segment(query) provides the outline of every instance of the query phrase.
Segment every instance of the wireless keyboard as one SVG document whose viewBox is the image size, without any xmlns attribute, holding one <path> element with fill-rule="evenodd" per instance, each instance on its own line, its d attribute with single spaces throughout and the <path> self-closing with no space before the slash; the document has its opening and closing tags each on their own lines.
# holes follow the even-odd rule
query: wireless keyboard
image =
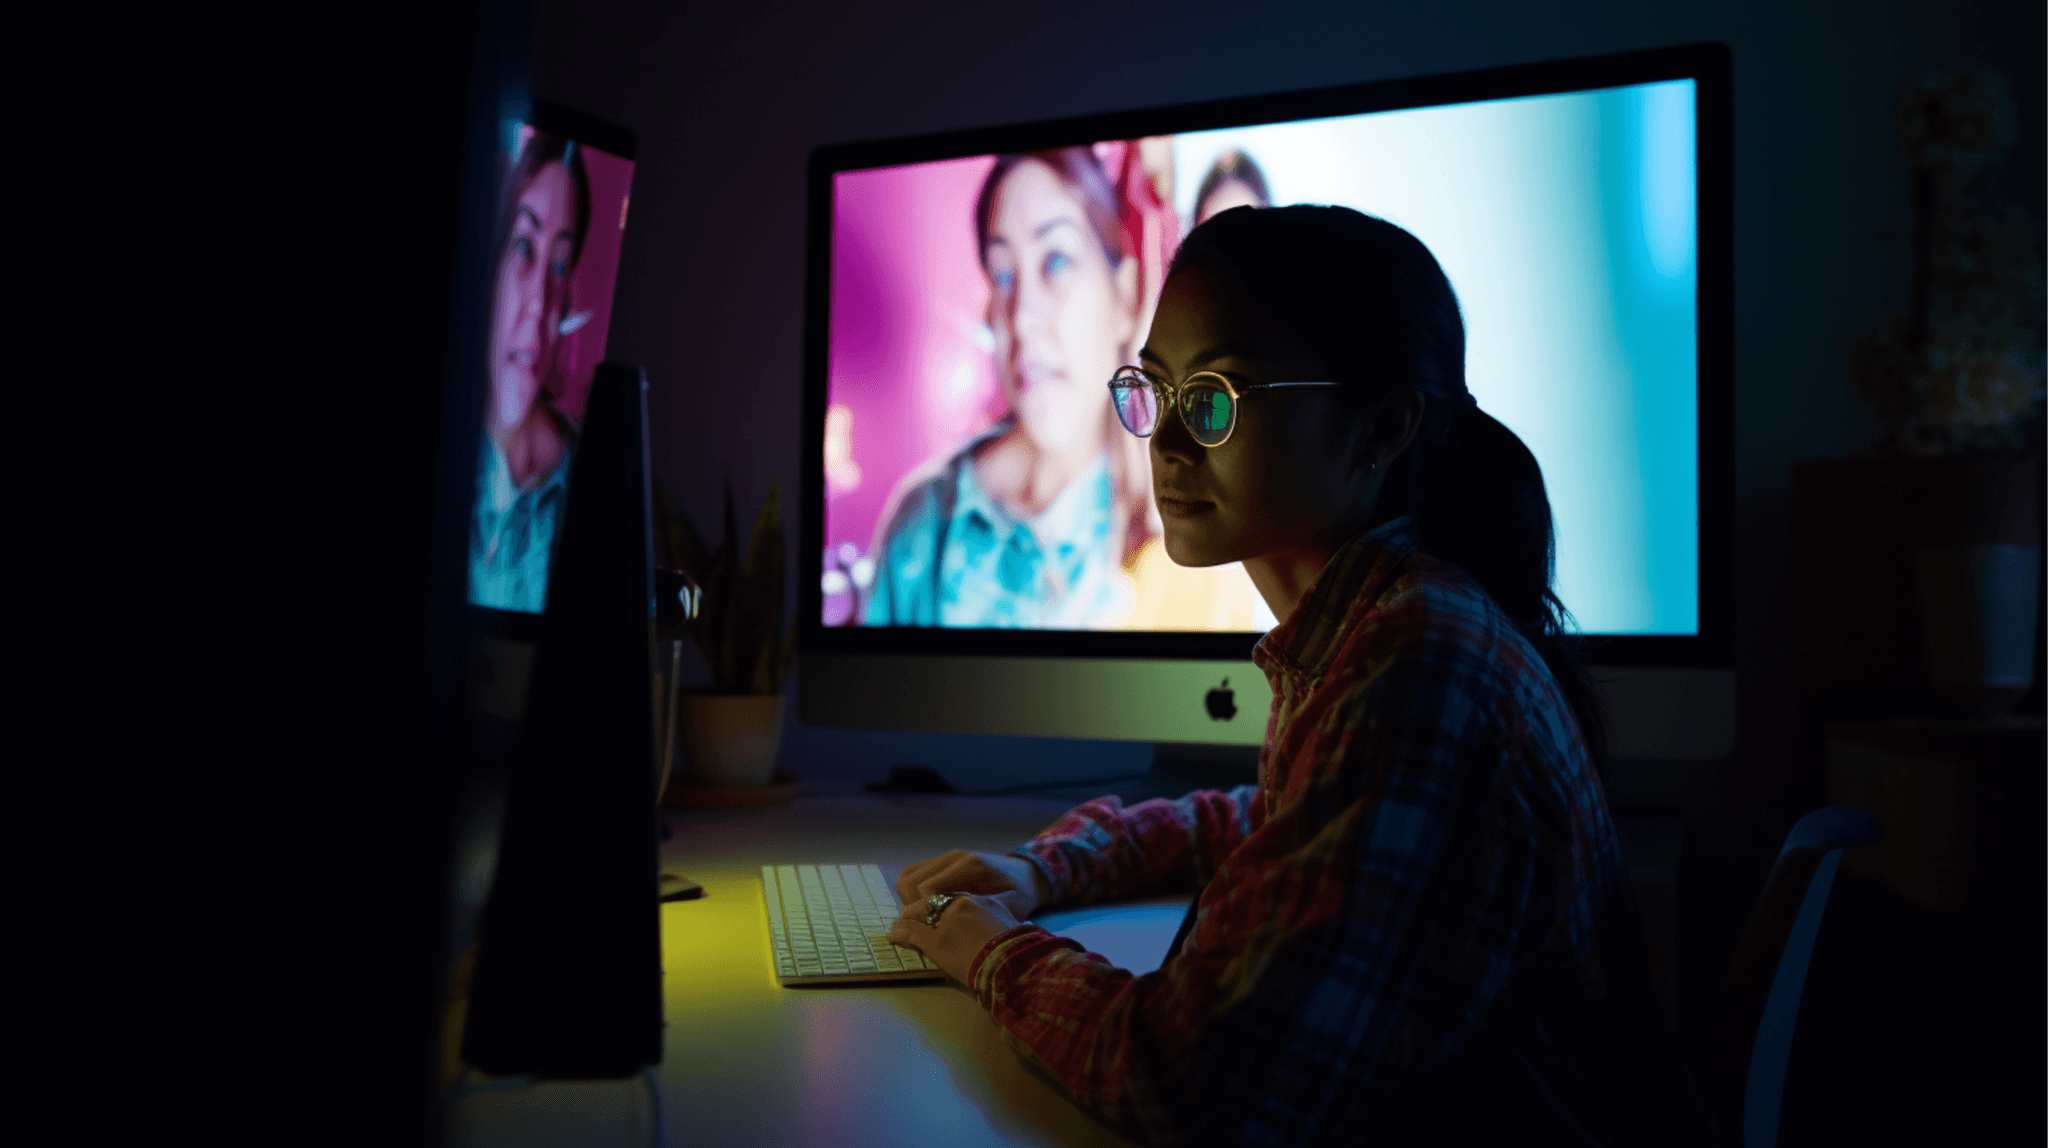
<svg viewBox="0 0 2048 1148">
<path fill-rule="evenodd" d="M 779 982 L 785 986 L 861 982 L 942 979 L 945 975 L 914 949 L 892 945 L 885 936 L 901 912 L 899 901 L 875 864 L 762 866 L 762 883 L 772 950 Z"/>
</svg>

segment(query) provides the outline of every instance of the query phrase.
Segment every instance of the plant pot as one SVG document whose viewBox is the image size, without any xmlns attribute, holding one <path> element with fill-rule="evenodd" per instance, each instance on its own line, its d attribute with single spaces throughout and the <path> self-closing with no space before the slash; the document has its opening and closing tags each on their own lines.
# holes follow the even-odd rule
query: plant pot
<svg viewBox="0 0 2048 1148">
<path fill-rule="evenodd" d="M 656 752 L 658 761 L 657 800 L 667 791 L 678 757 L 680 736 L 676 726 L 680 724 L 678 719 L 681 641 L 665 638 L 657 643 L 657 657 L 654 683 Z"/>
<path fill-rule="evenodd" d="M 782 724 L 783 696 L 690 694 L 681 698 L 680 727 L 685 775 L 690 786 L 708 788 L 767 786 L 774 774 Z"/>
</svg>

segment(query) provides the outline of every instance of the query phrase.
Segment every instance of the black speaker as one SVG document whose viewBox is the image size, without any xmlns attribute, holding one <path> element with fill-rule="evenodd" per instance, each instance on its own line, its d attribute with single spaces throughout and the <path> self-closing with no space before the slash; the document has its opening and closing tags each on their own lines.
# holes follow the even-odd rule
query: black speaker
<svg viewBox="0 0 2048 1148">
<path fill-rule="evenodd" d="M 654 724 L 654 575 L 643 369 L 606 363 L 596 371 L 575 456 L 519 740 L 509 777 L 496 876 L 482 915 L 462 1047 L 463 1061 L 487 1073 L 566 1079 L 621 1078 L 661 1061 L 662 1007 Z"/>
</svg>

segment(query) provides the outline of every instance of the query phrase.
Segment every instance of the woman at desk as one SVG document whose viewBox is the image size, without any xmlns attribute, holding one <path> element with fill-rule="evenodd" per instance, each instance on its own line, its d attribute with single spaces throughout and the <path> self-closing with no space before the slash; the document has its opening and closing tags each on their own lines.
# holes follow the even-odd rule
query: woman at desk
<svg viewBox="0 0 2048 1148">
<path fill-rule="evenodd" d="M 1228 210 L 1192 232 L 1177 257 L 1140 359 L 1112 385 L 1127 429 L 1149 438 L 1154 488 L 1171 558 L 1186 566 L 1242 561 L 1280 623 L 1255 650 L 1275 696 L 1257 785 L 1123 807 L 1114 797 L 1085 803 L 1011 856 L 953 853 L 908 867 L 898 884 L 907 907 L 891 938 L 918 948 L 974 992 L 1024 1057 L 1125 1133 L 1152 1143 L 1707 1145 L 1715 1130 L 1653 1002 L 1628 884 L 1598 774 L 1605 734 L 1593 691 L 1574 659 L 1550 580 L 1552 523 L 1538 465 L 1518 437 L 1474 405 L 1464 381 L 1464 330 L 1451 286 L 1425 246 L 1397 226 L 1340 207 Z M 1202 890 L 1160 970 L 1137 977 L 1022 919 L 1039 906 L 1110 899 L 1177 880 Z"/>
</svg>

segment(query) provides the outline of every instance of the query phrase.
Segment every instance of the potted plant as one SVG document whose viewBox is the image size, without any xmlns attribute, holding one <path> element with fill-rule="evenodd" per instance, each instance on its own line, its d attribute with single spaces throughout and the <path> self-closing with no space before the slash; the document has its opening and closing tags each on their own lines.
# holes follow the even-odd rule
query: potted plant
<svg viewBox="0 0 2048 1148">
<path fill-rule="evenodd" d="M 688 637 L 696 643 L 712 678 L 708 689 L 681 695 L 676 719 L 684 772 L 689 784 L 700 788 L 765 787 L 773 778 L 782 720 L 782 686 L 794 653 L 794 625 L 784 620 L 785 548 L 777 489 L 773 482 L 744 551 L 738 544 L 730 479 L 724 487 L 723 533 L 713 550 L 665 491 L 656 486 L 657 542 L 664 562 L 686 574 L 698 587 L 695 615 L 678 621 L 663 637 Z"/>
</svg>

